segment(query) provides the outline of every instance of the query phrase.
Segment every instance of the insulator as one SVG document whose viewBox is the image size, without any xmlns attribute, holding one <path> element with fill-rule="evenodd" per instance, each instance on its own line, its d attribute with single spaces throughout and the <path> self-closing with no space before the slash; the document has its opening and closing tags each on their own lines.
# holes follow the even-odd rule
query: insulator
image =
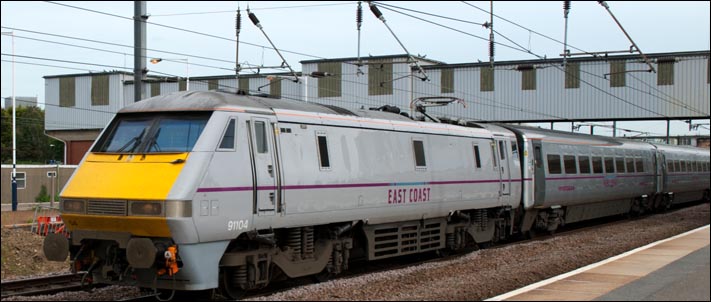
<svg viewBox="0 0 711 302">
<path fill-rule="evenodd" d="M 250 12 L 249 11 L 248 15 L 250 19 L 253 23 L 254 25 L 259 26 L 260 23 L 258 19 L 254 13 Z"/>
<path fill-rule="evenodd" d="M 239 10 L 237 11 L 236 20 L 236 32 L 239 33 L 240 33 L 241 29 L 241 14 Z"/>
<path fill-rule="evenodd" d="M 376 5 L 371 3 L 370 5 L 370 9 L 373 14 L 378 18 L 381 19 L 382 17 L 383 19 L 382 14 L 376 6 Z"/>
<path fill-rule="evenodd" d="M 494 41 L 489 41 L 489 55 L 490 57 L 494 57 L 495 51 L 495 46 Z"/>
<path fill-rule="evenodd" d="M 361 3 L 359 1 L 358 4 L 356 20 L 358 29 L 360 29 L 363 19 L 363 15 Z"/>
<path fill-rule="evenodd" d="M 571 7 L 571 1 L 564 1 L 564 9 L 565 11 L 569 11 Z"/>
</svg>

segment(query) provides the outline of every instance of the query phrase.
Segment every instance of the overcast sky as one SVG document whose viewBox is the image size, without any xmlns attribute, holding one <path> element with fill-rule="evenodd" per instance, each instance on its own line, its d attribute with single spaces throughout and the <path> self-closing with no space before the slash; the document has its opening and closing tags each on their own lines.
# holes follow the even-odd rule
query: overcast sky
<svg viewBox="0 0 711 302">
<path fill-rule="evenodd" d="M 235 48 L 235 12 L 238 7 L 243 10 L 239 55 L 239 63 L 273 66 L 282 64 L 280 59 L 260 30 L 251 23 L 244 10 L 248 7 L 256 14 L 267 34 L 295 70 L 301 70 L 300 60 L 353 57 L 358 55 L 358 33 L 356 29 L 356 2 L 200 1 L 148 1 L 147 8 L 150 15 L 148 29 L 148 57 L 160 57 L 170 59 L 190 59 L 190 77 L 234 74 Z M 133 56 L 133 2 L 38 2 L 2 1 L 2 97 L 12 96 L 12 38 L 5 32 L 13 32 L 16 58 L 15 96 L 37 96 L 40 103 L 44 103 L 44 76 L 98 71 L 121 70 L 132 72 Z M 488 60 L 488 31 L 480 24 L 489 21 L 490 2 L 479 1 L 461 2 L 405 2 L 386 2 L 379 6 L 389 26 L 411 54 L 449 63 L 466 63 Z M 610 9 L 643 52 L 652 53 L 710 50 L 710 2 L 682 2 L 678 1 L 628 2 L 608 1 Z M 560 58 L 564 34 L 563 1 L 541 2 L 537 1 L 515 2 L 494 2 L 494 28 L 497 32 L 496 61 L 538 59 L 517 47 L 523 47 L 540 56 Z M 629 50 L 631 44 L 605 8 L 595 1 L 572 1 L 568 21 L 568 42 L 571 52 Z M 403 54 L 404 50 L 382 22 L 377 19 L 363 2 L 363 18 L 360 50 L 361 56 Z M 185 63 L 178 61 L 147 65 L 152 72 L 182 76 L 186 74 Z M 656 134 L 665 134 L 665 122 L 620 122 L 617 127 L 638 130 L 647 129 Z M 682 122 L 672 122 L 672 134 L 708 134 L 710 130 L 702 128 L 695 132 L 688 132 L 688 125 Z M 105 65 L 99 66 L 62 62 L 56 60 Z M 23 64 L 18 62 L 58 66 L 54 67 Z M 604 129 L 596 129 L 596 134 L 606 134 Z M 70 45 L 45 42 L 51 41 Z"/>
</svg>

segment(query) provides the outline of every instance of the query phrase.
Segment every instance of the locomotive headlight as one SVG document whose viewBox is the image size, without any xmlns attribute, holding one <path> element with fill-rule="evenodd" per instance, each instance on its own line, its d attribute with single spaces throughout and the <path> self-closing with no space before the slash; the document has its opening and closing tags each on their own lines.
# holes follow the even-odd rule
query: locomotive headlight
<svg viewBox="0 0 711 302">
<path fill-rule="evenodd" d="M 80 200 L 64 199 L 61 204 L 62 206 L 61 210 L 62 212 L 71 213 L 85 213 L 85 202 L 82 200 Z"/>
<path fill-rule="evenodd" d="M 152 216 L 163 216 L 163 202 L 150 202 L 134 201 L 130 201 L 130 210 L 129 215 Z"/>
</svg>

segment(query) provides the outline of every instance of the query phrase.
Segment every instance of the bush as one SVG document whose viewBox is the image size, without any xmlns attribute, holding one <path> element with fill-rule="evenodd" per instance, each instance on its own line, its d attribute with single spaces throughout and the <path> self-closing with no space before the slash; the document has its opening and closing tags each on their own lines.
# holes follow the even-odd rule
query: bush
<svg viewBox="0 0 711 302">
<path fill-rule="evenodd" d="M 35 202 L 49 202 L 51 197 L 48 193 L 45 185 L 42 185 L 40 191 L 40 192 L 35 199 Z"/>
</svg>

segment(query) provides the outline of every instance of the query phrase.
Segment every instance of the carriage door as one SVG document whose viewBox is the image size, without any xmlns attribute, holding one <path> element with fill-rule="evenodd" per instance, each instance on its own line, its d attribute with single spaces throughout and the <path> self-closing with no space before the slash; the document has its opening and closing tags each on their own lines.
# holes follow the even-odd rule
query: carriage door
<svg viewBox="0 0 711 302">
<path fill-rule="evenodd" d="M 253 151 L 255 184 L 254 193 L 258 215 L 273 215 L 275 208 L 277 196 L 277 170 L 275 166 L 275 161 L 274 132 L 269 129 L 273 129 L 268 119 L 260 118 L 252 118 L 251 137 Z"/>
<path fill-rule="evenodd" d="M 545 197 L 545 173 L 544 166 L 540 141 L 533 141 L 534 151 L 534 170 L 533 181 L 535 196 L 534 205 L 542 205 L 544 201 Z"/>
<path fill-rule="evenodd" d="M 501 194 L 508 198 L 511 192 L 511 183 L 510 162 L 508 158 L 509 142 L 505 140 L 501 139 L 495 139 L 498 149 L 499 166 L 501 178 Z M 505 202 L 508 202 L 508 200 L 501 200 Z"/>
<path fill-rule="evenodd" d="M 656 184 L 655 188 L 657 193 L 665 192 L 664 181 L 666 177 L 666 173 L 667 169 L 666 165 L 665 154 L 660 151 L 655 150 L 655 180 Z"/>
</svg>

